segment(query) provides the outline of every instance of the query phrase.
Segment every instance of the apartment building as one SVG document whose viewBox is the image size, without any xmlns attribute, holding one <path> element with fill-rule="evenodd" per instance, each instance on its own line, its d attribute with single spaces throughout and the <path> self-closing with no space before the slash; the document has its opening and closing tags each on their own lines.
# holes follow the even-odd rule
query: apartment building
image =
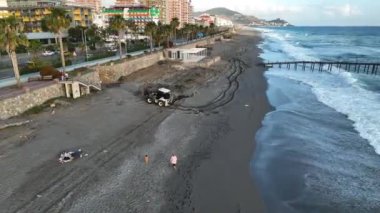
<svg viewBox="0 0 380 213">
<path fill-rule="evenodd" d="M 173 18 L 178 18 L 180 23 L 180 27 L 187 23 L 191 23 L 192 17 L 192 11 L 191 0 L 165 0 L 167 1 L 166 14 L 166 18 L 165 23 L 168 25 Z"/>
<path fill-rule="evenodd" d="M 109 18 L 114 16 L 119 15 L 123 16 L 125 20 L 131 20 L 135 22 L 140 32 L 143 32 L 147 23 L 149 22 L 153 22 L 158 23 L 160 15 L 160 10 L 157 8 L 153 6 L 154 7 L 148 7 L 144 5 L 131 5 L 133 6 L 118 7 L 116 6 L 112 8 L 107 8 L 103 9 L 103 13 L 109 20 Z"/>
<path fill-rule="evenodd" d="M 13 8 L 24 7 L 46 7 L 51 6 L 49 7 L 56 6 L 63 6 L 63 0 L 7 0 L 8 7 Z"/>
<path fill-rule="evenodd" d="M 123 7 L 130 6 L 139 5 L 141 4 L 139 0 L 116 0 L 115 5 L 115 7 Z"/>
<path fill-rule="evenodd" d="M 77 6 L 88 7 L 93 9 L 95 13 L 99 13 L 101 9 L 102 5 L 102 1 L 100 0 L 66 0 L 64 4 L 67 6 Z"/>
<path fill-rule="evenodd" d="M 0 19 L 8 17 L 8 11 L 4 9 L 5 10 L 1 9 L 0 10 Z M 7 1 L 5 0 L 0 0 L 0 8 L 6 8 L 7 6 Z"/>
</svg>

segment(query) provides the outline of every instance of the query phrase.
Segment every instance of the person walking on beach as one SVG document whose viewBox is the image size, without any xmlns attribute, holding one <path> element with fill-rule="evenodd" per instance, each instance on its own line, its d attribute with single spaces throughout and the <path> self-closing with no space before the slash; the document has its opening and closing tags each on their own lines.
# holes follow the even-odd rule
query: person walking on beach
<svg viewBox="0 0 380 213">
<path fill-rule="evenodd" d="M 149 156 L 147 154 L 144 156 L 144 160 L 146 166 L 149 162 Z"/>
<path fill-rule="evenodd" d="M 170 159 L 170 163 L 174 169 L 176 169 L 177 161 L 178 160 L 176 155 L 172 154 L 171 158 Z"/>
</svg>

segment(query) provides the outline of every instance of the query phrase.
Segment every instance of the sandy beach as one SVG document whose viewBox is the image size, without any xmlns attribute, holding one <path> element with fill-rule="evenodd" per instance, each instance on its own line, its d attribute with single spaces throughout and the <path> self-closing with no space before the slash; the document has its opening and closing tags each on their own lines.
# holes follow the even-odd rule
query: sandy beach
<svg viewBox="0 0 380 213">
<path fill-rule="evenodd" d="M 260 34 L 252 31 L 242 31 L 230 41 L 217 42 L 213 47 L 212 56 L 221 56 L 222 60 L 210 68 L 187 66 L 172 62 L 161 63 L 135 73 L 123 79 L 120 85 L 108 88 L 96 94 L 74 101 L 66 101 L 55 109 L 47 108 L 42 113 L 23 116 L 33 121 L 26 126 L 0 130 L 0 200 L 1 212 L 181 212 L 265 212 L 265 207 L 255 184 L 250 163 L 255 149 L 255 133 L 260 127 L 265 114 L 271 110 L 266 95 L 267 83 L 263 74 L 264 68 L 256 65 L 261 61 L 258 57 L 260 51 L 256 45 L 260 42 Z M 149 83 L 166 85 L 176 93 L 188 97 L 177 102 L 174 106 L 167 108 L 146 104 L 141 95 L 142 87 Z M 57 155 L 62 151 L 81 147 L 88 156 L 68 164 L 58 164 Z M 173 152 L 179 159 L 177 171 L 169 167 L 169 158 Z M 149 163 L 145 166 L 143 157 L 149 154 Z"/>
</svg>

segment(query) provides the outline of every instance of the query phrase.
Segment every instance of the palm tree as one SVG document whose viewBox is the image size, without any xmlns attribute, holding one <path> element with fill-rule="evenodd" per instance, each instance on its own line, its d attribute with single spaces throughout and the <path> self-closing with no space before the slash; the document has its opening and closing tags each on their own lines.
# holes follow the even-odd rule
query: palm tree
<svg viewBox="0 0 380 213">
<path fill-rule="evenodd" d="M 216 27 L 214 23 L 211 23 L 209 27 L 210 33 L 213 38 L 216 31 Z"/>
<path fill-rule="evenodd" d="M 169 48 L 170 46 L 170 36 L 172 31 L 170 30 L 172 29 L 170 25 L 163 25 L 162 30 L 162 35 L 165 40 L 166 38 L 166 48 Z"/>
<path fill-rule="evenodd" d="M 176 34 L 177 28 L 178 28 L 180 24 L 179 19 L 175 17 L 175 18 L 172 19 L 170 23 L 171 28 L 174 36 L 174 42 L 176 39 Z"/>
<path fill-rule="evenodd" d="M 191 24 L 186 23 L 184 27 L 183 28 L 183 32 L 186 36 L 186 41 L 189 41 L 190 37 L 189 39 L 189 35 L 191 34 L 192 29 L 191 28 Z"/>
<path fill-rule="evenodd" d="M 58 39 L 60 47 L 60 51 L 62 67 L 62 71 L 64 74 L 65 70 L 65 61 L 63 43 L 62 38 L 64 31 L 70 27 L 71 21 L 71 17 L 68 15 L 66 10 L 62 8 L 54 8 L 51 10 L 51 14 L 47 15 L 44 19 L 45 25 L 46 23 L 46 28 L 51 32 L 55 34 Z"/>
<path fill-rule="evenodd" d="M 126 23 L 128 29 L 132 31 L 134 35 L 136 40 L 137 40 L 138 34 L 138 27 L 134 20 L 127 20 Z"/>
<path fill-rule="evenodd" d="M 18 65 L 16 50 L 17 47 L 22 45 L 24 46 L 28 46 L 28 40 L 27 38 L 23 33 L 24 24 L 14 16 L 10 16 L 10 17 L 0 20 L 0 48 L 1 50 L 5 50 L 8 54 L 11 60 L 15 77 L 17 84 L 18 87 L 21 87 L 20 75 Z"/>
<path fill-rule="evenodd" d="M 119 49 L 120 59 L 122 59 L 122 48 L 121 41 L 122 37 L 127 29 L 126 21 L 125 20 L 121 15 L 118 15 L 111 18 L 109 24 L 110 29 L 117 31 L 118 35 L 118 41 Z"/>
<path fill-rule="evenodd" d="M 148 22 L 145 27 L 145 34 L 150 37 L 150 50 L 152 53 L 153 49 L 153 44 L 154 34 L 155 34 L 157 30 L 157 26 L 155 22 Z"/>
</svg>

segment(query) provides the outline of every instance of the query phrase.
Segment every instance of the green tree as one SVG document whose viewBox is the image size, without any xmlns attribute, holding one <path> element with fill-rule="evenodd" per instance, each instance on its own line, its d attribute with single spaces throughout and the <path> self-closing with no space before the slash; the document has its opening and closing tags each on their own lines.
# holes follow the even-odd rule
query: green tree
<svg viewBox="0 0 380 213">
<path fill-rule="evenodd" d="M 101 44 L 103 41 L 101 35 L 101 30 L 96 26 L 98 25 L 92 24 L 86 31 L 86 36 L 88 43 L 90 47 L 90 49 L 95 50 L 96 48 L 96 44 Z"/>
<path fill-rule="evenodd" d="M 153 49 L 153 44 L 154 34 L 155 34 L 157 30 L 157 26 L 155 22 L 148 22 L 145 27 L 145 35 L 149 36 L 150 38 L 150 50 L 152 53 Z"/>
<path fill-rule="evenodd" d="M 120 15 L 118 15 L 113 17 L 112 17 L 109 22 L 109 26 L 111 30 L 117 31 L 118 35 L 118 41 L 119 49 L 120 59 L 122 59 L 122 44 L 121 46 L 122 40 L 122 36 L 125 35 L 125 31 L 127 30 L 127 27 L 125 19 Z"/>
<path fill-rule="evenodd" d="M 83 35 L 82 31 L 84 27 L 80 26 L 75 26 L 77 27 L 70 27 L 68 30 L 68 36 L 70 41 L 75 42 L 80 42 L 78 41 L 84 42 L 83 39 Z"/>
<path fill-rule="evenodd" d="M 191 27 L 192 28 L 191 24 L 186 23 L 182 30 L 183 30 L 183 32 L 186 36 L 186 41 L 189 41 L 191 32 L 192 32 L 192 31 Z"/>
<path fill-rule="evenodd" d="M 172 19 L 170 23 L 171 28 L 174 36 L 174 40 L 178 39 L 176 37 L 177 28 L 178 28 L 180 24 L 179 19 L 175 17 L 175 18 Z"/>
<path fill-rule="evenodd" d="M 22 45 L 24 46 L 28 46 L 28 41 L 27 37 L 23 34 L 23 30 L 24 26 L 22 22 L 14 16 L 10 16 L 10 17 L 0 20 L 0 50 L 5 50 L 10 58 L 13 66 L 13 69 L 15 77 L 17 84 L 18 87 L 21 87 L 20 75 L 18 65 L 16 50 L 17 47 Z"/>
<path fill-rule="evenodd" d="M 41 42 L 37 40 L 33 40 L 29 42 L 29 46 L 27 48 L 28 52 L 32 54 L 32 58 L 35 58 L 39 56 L 37 54 L 43 50 L 43 47 Z"/>
<path fill-rule="evenodd" d="M 51 14 L 47 15 L 44 19 L 45 25 L 46 23 L 46 28 L 51 32 L 55 34 L 58 38 L 60 49 L 61 60 L 62 66 L 62 72 L 65 72 L 65 60 L 63 44 L 62 38 L 63 34 L 64 31 L 69 28 L 71 21 L 71 17 L 68 15 L 66 10 L 62 8 L 54 8 L 51 10 Z"/>
<path fill-rule="evenodd" d="M 127 20 L 126 22 L 127 28 L 131 31 L 137 41 L 138 33 L 139 30 L 137 25 L 135 22 L 136 21 L 131 20 Z"/>
<path fill-rule="evenodd" d="M 170 25 L 164 25 L 163 24 L 161 33 L 163 38 L 166 39 L 166 48 L 169 48 L 170 46 L 170 36 L 172 31 L 171 31 L 172 29 Z"/>
<path fill-rule="evenodd" d="M 46 65 L 40 58 L 38 55 L 43 49 L 42 43 L 40 41 L 36 40 L 33 40 L 29 42 L 29 46 L 27 48 L 28 52 L 32 55 L 31 59 L 28 64 L 28 68 L 31 70 L 37 71 L 39 69 L 45 65 Z"/>
</svg>

